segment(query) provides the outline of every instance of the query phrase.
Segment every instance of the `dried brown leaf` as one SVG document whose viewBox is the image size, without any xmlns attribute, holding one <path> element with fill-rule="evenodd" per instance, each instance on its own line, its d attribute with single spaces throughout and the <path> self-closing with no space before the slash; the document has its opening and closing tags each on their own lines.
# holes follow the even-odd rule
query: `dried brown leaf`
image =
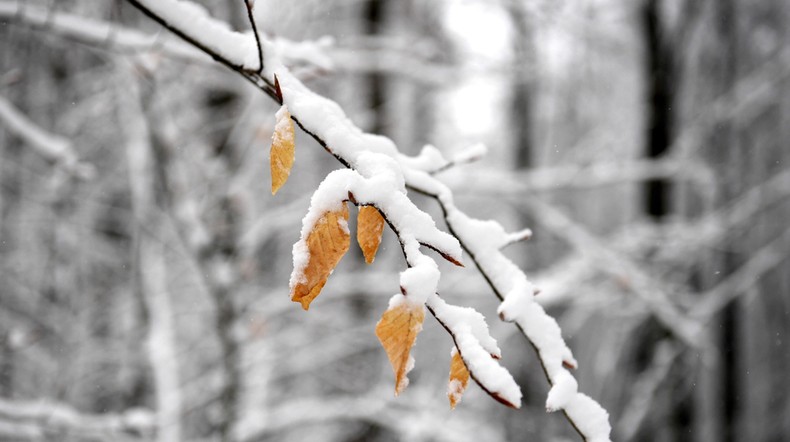
<svg viewBox="0 0 790 442">
<path fill-rule="evenodd" d="M 295 302 L 300 302 L 303 308 L 307 311 L 312 300 L 316 298 L 325 284 L 327 279 L 348 249 L 350 245 L 350 235 L 348 231 L 347 222 L 349 216 L 347 204 L 343 201 L 342 210 L 326 212 L 316 223 L 306 239 L 306 243 L 309 254 L 309 259 L 302 276 L 292 289 L 290 298 Z"/>
<path fill-rule="evenodd" d="M 468 384 L 470 376 L 469 372 L 460 354 L 455 347 L 453 349 L 450 368 L 448 388 L 447 392 L 451 408 L 454 409 L 461 400 L 461 398 Z"/>
<path fill-rule="evenodd" d="M 357 241 L 364 255 L 367 264 L 372 264 L 381 241 L 384 224 L 384 219 L 378 210 L 372 206 L 363 206 L 359 209 L 357 225 Z"/>
<path fill-rule="evenodd" d="M 272 143 L 270 153 L 270 165 L 272 181 L 272 193 L 273 195 L 284 185 L 288 178 L 294 163 L 295 139 L 295 133 L 294 126 L 286 105 L 283 105 L 276 114 L 276 122 L 274 131 L 272 137 Z"/>
<path fill-rule="evenodd" d="M 408 302 L 402 302 L 389 308 L 382 316 L 376 327 L 376 334 L 385 350 L 392 366 L 395 376 L 395 394 L 399 395 L 408 384 L 407 373 L 411 370 L 413 363 L 410 355 L 410 351 L 416 340 L 417 334 L 421 331 L 425 314 L 424 305 L 414 305 Z"/>
</svg>

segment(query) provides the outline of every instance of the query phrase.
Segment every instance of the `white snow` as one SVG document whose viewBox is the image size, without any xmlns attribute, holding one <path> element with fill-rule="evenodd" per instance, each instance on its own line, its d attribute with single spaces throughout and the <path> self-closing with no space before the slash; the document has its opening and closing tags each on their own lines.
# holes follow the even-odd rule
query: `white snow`
<svg viewBox="0 0 790 442">
<path fill-rule="evenodd" d="M 289 287 L 292 288 L 301 283 L 306 283 L 307 279 L 304 274 L 304 270 L 309 262 L 309 250 L 305 241 L 300 240 L 294 244 L 292 248 L 293 262 L 293 269 L 300 269 L 300 271 L 293 271 L 290 278 Z"/>
<path fill-rule="evenodd" d="M 252 70 L 257 70 L 259 65 L 257 45 L 252 34 L 247 35 L 231 30 L 226 23 L 212 18 L 204 7 L 193 2 L 176 0 L 138 0 L 142 5 L 167 22 L 170 26 L 178 29 L 204 46 L 214 52 L 221 55 L 236 65 Z"/>
<path fill-rule="evenodd" d="M 559 373 L 555 379 L 553 380 L 554 384 L 550 390 L 546 402 L 546 407 L 547 411 L 552 412 L 565 408 L 575 396 L 578 390 L 578 384 L 574 377 L 566 370 Z"/>
<path fill-rule="evenodd" d="M 288 114 L 288 110 L 287 105 L 282 105 L 275 114 L 276 123 L 273 132 L 283 134 L 289 133 L 288 127 L 293 123 L 288 119 L 284 118 L 285 115 Z"/>
<path fill-rule="evenodd" d="M 445 159 L 441 152 L 435 147 L 431 145 L 425 145 L 417 156 L 410 156 L 399 154 L 398 159 L 401 165 L 408 168 L 429 172 L 436 170 L 449 165 L 449 161 Z"/>
<path fill-rule="evenodd" d="M 400 274 L 400 285 L 407 299 L 411 302 L 423 305 L 429 296 L 435 293 L 439 282 L 440 274 L 438 267 L 435 261 L 423 255 L 417 255 L 417 262 L 415 266 L 407 269 Z"/>
<path fill-rule="evenodd" d="M 609 423 L 608 414 L 597 402 L 585 394 L 577 393 L 564 409 L 567 414 L 574 422 L 581 433 L 585 435 L 586 440 L 590 442 L 606 442 L 610 441 L 610 437 L 611 427 Z"/>
<path fill-rule="evenodd" d="M 456 403 L 461 401 L 463 390 L 463 385 L 460 380 L 453 379 L 448 382 L 447 392 L 448 396 L 451 396 Z"/>
</svg>

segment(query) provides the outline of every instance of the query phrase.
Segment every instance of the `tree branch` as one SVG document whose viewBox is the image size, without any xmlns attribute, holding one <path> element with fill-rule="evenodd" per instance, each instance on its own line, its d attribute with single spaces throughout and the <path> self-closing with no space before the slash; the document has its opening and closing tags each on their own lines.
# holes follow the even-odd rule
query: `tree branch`
<svg viewBox="0 0 790 442">
<path fill-rule="evenodd" d="M 468 218 L 453 205 L 450 190 L 424 172 L 406 168 L 400 163 L 401 172 L 410 187 L 432 196 L 442 205 L 450 230 L 468 251 L 496 294 L 505 301 L 500 308 L 501 315 L 517 322 L 519 328 L 537 350 L 548 379 L 554 386 L 547 402 L 548 407 L 562 409 L 569 421 L 584 439 L 594 441 L 609 440 L 610 429 L 607 412 L 591 399 L 575 390 L 576 381 L 561 364 L 572 365 L 576 364 L 562 339 L 558 325 L 532 299 L 534 290 L 528 282 L 525 275 L 500 253 L 499 248 L 504 244 L 496 244 L 493 251 L 474 242 L 469 234 L 480 235 L 481 231 L 476 229 L 482 222 Z M 170 19 L 178 19 L 175 3 L 161 1 L 157 3 L 140 0 L 128 0 L 147 15 L 247 79 L 280 103 L 271 82 L 265 75 L 277 72 L 294 121 L 345 166 L 356 169 L 359 165 L 361 149 L 401 158 L 390 140 L 365 134 L 349 121 L 335 103 L 315 95 L 284 70 L 268 63 L 265 71 L 258 75 L 250 73 L 245 67 L 243 59 L 247 56 L 230 48 L 217 48 L 222 40 L 237 37 L 214 28 L 199 35 L 194 23 L 186 24 L 192 29 L 180 29 L 158 14 L 165 14 Z M 494 279 L 493 268 L 504 265 L 510 271 L 504 281 L 500 275 Z M 320 102 L 323 107 L 321 114 L 313 114 L 308 110 Z M 484 255 L 493 259 L 484 260 Z M 344 138 L 351 135 L 353 140 Z"/>
</svg>

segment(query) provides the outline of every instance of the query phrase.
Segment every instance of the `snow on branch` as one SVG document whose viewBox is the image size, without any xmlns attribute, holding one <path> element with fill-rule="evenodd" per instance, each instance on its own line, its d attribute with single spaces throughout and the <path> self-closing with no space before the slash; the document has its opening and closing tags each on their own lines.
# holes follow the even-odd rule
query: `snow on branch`
<svg viewBox="0 0 790 442">
<path fill-rule="evenodd" d="M 451 335 L 474 380 L 487 392 L 501 402 L 516 408 L 520 406 L 521 392 L 510 374 L 494 360 L 500 357 L 500 351 L 488 330 L 482 315 L 473 310 L 450 305 L 435 295 L 440 275 L 436 263 L 419 250 L 421 244 L 436 250 L 453 262 L 461 261 L 461 246 L 455 238 L 439 230 L 431 217 L 417 208 L 406 195 L 403 177 L 397 164 L 390 156 L 362 151 L 356 161 L 358 170 L 338 170 L 329 174 L 313 195 L 310 208 L 303 221 L 301 239 L 294 246 L 294 270 L 291 277 L 292 289 L 305 279 L 306 269 L 311 262 L 308 243 L 310 235 L 323 213 L 335 211 L 350 197 L 360 206 L 371 205 L 377 208 L 399 238 L 409 268 L 400 274 L 401 295 L 395 295 L 390 302 L 390 309 L 404 303 L 419 306 L 425 305 Z M 398 382 L 397 392 L 404 387 Z M 364 171 L 367 178 L 357 171 Z M 403 375 L 410 371 L 408 366 Z"/>
<path fill-rule="evenodd" d="M 93 166 L 79 161 L 70 141 L 62 137 L 47 132 L 31 121 L 6 99 L 0 95 L 0 122 L 12 133 L 22 139 L 44 157 L 75 176 L 82 179 L 91 179 L 95 173 Z"/>
<path fill-rule="evenodd" d="M 376 207 L 400 240 L 408 267 L 401 275 L 402 294 L 394 296 L 377 329 L 397 376 L 409 371 L 413 361 L 408 352 L 421 325 L 422 305 L 426 306 L 450 333 L 472 377 L 492 396 L 512 406 L 520 405 L 520 391 L 506 370 L 495 362 L 499 352 L 479 312 L 448 305 L 436 295 L 439 274 L 436 262 L 419 250 L 422 244 L 460 262 L 460 249 L 465 248 L 502 303 L 498 311 L 503 319 L 515 323 L 536 349 L 552 387 L 546 405 L 548 411 L 561 410 L 584 439 L 597 442 L 609 440 L 610 427 L 606 411 L 592 399 L 578 391 L 577 383 L 568 369 L 577 365 L 556 322 L 533 300 L 535 289 L 523 272 L 502 254 L 500 249 L 513 241 L 514 235 L 506 233 L 497 222 L 471 219 L 454 205 L 452 191 L 430 174 L 438 171 L 424 165 L 436 152 L 426 151 L 424 158 L 411 159 L 402 155 L 389 138 L 365 133 L 350 121 L 336 103 L 312 92 L 286 68 L 269 40 L 262 38 L 263 68 L 258 58 L 260 54 L 254 36 L 235 32 L 212 18 L 201 8 L 190 2 L 171 0 L 128 0 L 149 16 L 244 77 L 287 108 L 296 123 L 350 170 L 332 172 L 315 193 L 308 213 L 304 220 L 301 238 L 294 247 L 294 272 L 291 279 L 293 287 L 311 278 L 309 291 L 320 290 L 346 245 L 334 241 L 346 242 L 348 234 L 346 200 Z M 441 204 L 451 235 L 439 231 L 430 217 L 415 207 L 406 194 L 407 188 L 429 195 Z M 306 276 L 313 259 L 319 260 L 323 280 Z M 396 322 L 410 334 L 408 338 L 393 337 Z M 387 318 L 389 312 L 410 305 L 395 319 Z M 324 245 L 331 245 L 331 265 L 327 265 Z M 439 170 L 447 165 L 446 161 L 438 165 Z M 402 387 L 397 381 L 396 392 Z"/>
<path fill-rule="evenodd" d="M 441 206 L 451 232 L 458 238 L 498 297 L 502 300 L 498 312 L 503 320 L 515 323 L 535 348 L 548 379 L 552 386 L 545 405 L 548 411 L 562 410 L 584 438 L 590 441 L 608 440 L 611 429 L 606 411 L 592 399 L 578 391 L 578 384 L 568 369 L 575 368 L 577 364 L 561 335 L 559 326 L 534 299 L 536 289 L 521 270 L 501 252 L 501 248 L 512 241 L 512 237 L 496 221 L 483 221 L 470 218 L 456 207 L 450 189 L 435 178 L 423 172 L 412 171 L 407 178 L 408 185 L 417 191 L 435 198 Z"/>
</svg>

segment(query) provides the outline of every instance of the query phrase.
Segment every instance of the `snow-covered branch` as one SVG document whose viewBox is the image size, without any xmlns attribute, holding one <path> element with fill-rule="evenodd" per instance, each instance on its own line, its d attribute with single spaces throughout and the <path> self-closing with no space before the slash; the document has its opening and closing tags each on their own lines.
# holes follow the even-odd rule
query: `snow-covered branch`
<svg viewBox="0 0 790 442">
<path fill-rule="evenodd" d="M 302 283 L 304 267 L 308 266 L 305 241 L 324 214 L 338 211 L 351 192 L 353 202 L 377 207 L 398 236 L 409 268 L 400 274 L 403 295 L 396 295 L 390 303 L 426 304 L 452 335 L 456 345 L 473 378 L 493 396 L 517 406 L 520 401 L 520 391 L 510 385 L 511 377 L 491 356 L 499 356 L 486 329 L 485 323 L 476 319 L 478 314 L 445 305 L 436 294 L 439 275 L 436 262 L 420 251 L 420 245 L 427 245 L 460 263 L 460 248 L 466 249 L 501 301 L 500 316 L 507 321 L 515 322 L 536 349 L 552 387 L 546 405 L 550 411 L 562 410 L 583 438 L 590 441 L 609 441 L 610 428 L 607 412 L 593 400 L 577 391 L 577 384 L 567 367 L 575 367 L 575 361 L 563 339 L 558 325 L 533 299 L 535 289 L 522 272 L 499 249 L 513 240 L 497 222 L 471 219 L 455 206 L 450 189 L 400 153 L 392 141 L 387 138 L 365 133 L 352 123 L 337 104 L 310 91 L 284 67 L 270 41 L 262 39 L 264 66 L 260 66 L 258 46 L 253 35 L 236 33 L 210 17 L 203 9 L 192 3 L 182 1 L 129 0 L 145 13 L 209 55 L 242 75 L 273 98 L 287 107 L 294 121 L 351 171 L 333 171 L 315 193 L 308 213 L 303 222 L 302 239 L 294 247 L 296 264 L 291 285 Z M 452 236 L 439 232 L 428 215 L 416 208 L 406 195 L 405 186 L 431 196 L 441 203 Z M 280 87 L 274 88 L 276 78 Z M 344 226 L 342 218 L 337 223 Z"/>
<path fill-rule="evenodd" d="M 495 221 L 483 221 L 470 218 L 456 207 L 450 189 L 431 176 L 423 172 L 413 172 L 410 176 L 409 184 L 415 190 L 435 198 L 441 206 L 450 231 L 457 237 L 497 296 L 502 302 L 498 310 L 500 316 L 503 320 L 515 323 L 536 350 L 548 380 L 552 386 L 546 405 L 548 411 L 562 410 L 570 421 L 585 440 L 595 441 L 608 440 L 611 429 L 606 411 L 592 399 L 578 391 L 578 384 L 568 369 L 576 367 L 576 362 L 562 337 L 559 326 L 534 299 L 536 289 L 521 270 L 501 252 L 501 248 L 511 242 L 511 236 Z"/>
</svg>

